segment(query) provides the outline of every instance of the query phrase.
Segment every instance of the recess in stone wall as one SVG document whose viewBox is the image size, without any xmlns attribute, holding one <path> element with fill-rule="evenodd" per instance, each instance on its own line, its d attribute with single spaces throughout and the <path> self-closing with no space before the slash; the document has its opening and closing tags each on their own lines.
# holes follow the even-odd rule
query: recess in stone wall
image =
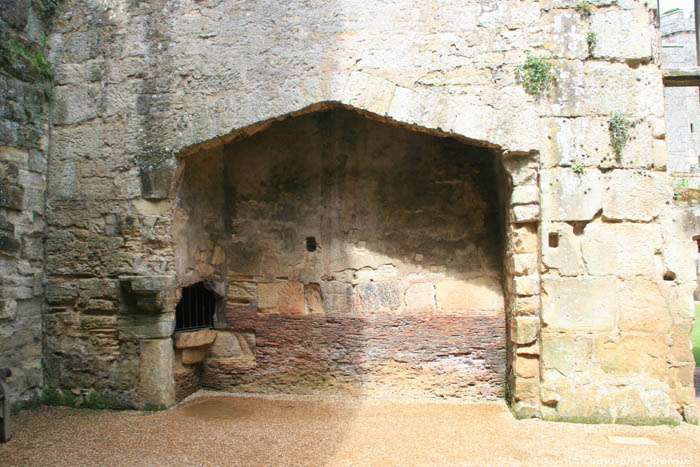
<svg viewBox="0 0 700 467">
<path fill-rule="evenodd" d="M 273 123 L 254 135 L 197 151 L 190 150 L 180 164 L 174 229 L 178 283 L 192 283 L 205 277 L 223 281 L 227 288 L 225 323 L 217 323 L 217 338 L 200 364 L 188 365 L 176 354 L 178 399 L 198 386 L 236 391 L 364 394 L 418 397 L 447 397 L 487 400 L 503 396 L 506 369 L 514 359 L 507 356 L 505 305 L 515 308 L 515 298 L 504 299 L 504 278 L 518 275 L 518 301 L 521 307 L 537 292 L 524 290 L 525 279 L 537 271 L 529 263 L 537 257 L 528 240 L 512 255 L 510 226 L 536 222 L 539 211 L 536 186 L 537 172 L 530 155 L 511 155 L 505 169 L 499 151 L 423 130 L 394 124 L 339 106 Z M 522 178 L 511 207 L 511 171 Z M 520 343 L 533 344 L 521 331 Z M 518 261 L 515 271 L 508 260 Z"/>
</svg>

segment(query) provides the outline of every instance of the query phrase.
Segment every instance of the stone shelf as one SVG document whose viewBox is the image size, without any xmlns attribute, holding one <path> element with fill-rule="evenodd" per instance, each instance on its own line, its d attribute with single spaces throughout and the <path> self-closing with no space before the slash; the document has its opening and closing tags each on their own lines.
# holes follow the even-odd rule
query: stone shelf
<svg viewBox="0 0 700 467">
<path fill-rule="evenodd" d="M 685 87 L 700 86 L 700 67 L 688 67 L 686 68 L 682 68 L 666 69 L 662 70 L 663 81 L 664 87 Z"/>
</svg>

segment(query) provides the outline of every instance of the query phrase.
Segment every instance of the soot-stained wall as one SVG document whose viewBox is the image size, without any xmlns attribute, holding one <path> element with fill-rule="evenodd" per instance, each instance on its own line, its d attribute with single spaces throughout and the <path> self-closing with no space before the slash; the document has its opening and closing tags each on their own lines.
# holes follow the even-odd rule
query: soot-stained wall
<svg viewBox="0 0 700 467">
<path fill-rule="evenodd" d="M 369 119 L 341 107 L 281 121 L 254 135 L 184 159 L 178 187 L 175 231 L 178 280 L 183 285 L 203 279 L 227 284 L 226 320 L 218 325 L 236 331 L 239 339 L 220 338 L 201 368 L 201 384 L 209 387 L 250 391 L 316 392 L 323 391 L 386 395 L 496 398 L 502 389 L 505 360 L 505 340 L 502 282 L 502 211 L 498 189 L 504 185 L 491 150 Z"/>
</svg>

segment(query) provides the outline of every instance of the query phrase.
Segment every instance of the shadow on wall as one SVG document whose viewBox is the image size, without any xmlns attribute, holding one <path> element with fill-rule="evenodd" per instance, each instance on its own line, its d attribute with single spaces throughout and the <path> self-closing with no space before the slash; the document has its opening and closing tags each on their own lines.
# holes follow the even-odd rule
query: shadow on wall
<svg viewBox="0 0 700 467">
<path fill-rule="evenodd" d="M 503 213 L 501 202 L 505 185 L 498 157 L 491 150 L 369 119 L 341 107 L 279 121 L 257 134 L 191 156 L 182 161 L 175 226 L 176 254 L 179 284 L 190 284 L 202 279 L 223 282 L 227 287 L 225 324 L 201 366 L 177 365 L 182 397 L 199 383 L 206 387 L 254 392 L 329 393 L 418 397 L 448 397 L 489 400 L 502 395 L 505 366 L 505 332 L 502 289 Z"/>
</svg>

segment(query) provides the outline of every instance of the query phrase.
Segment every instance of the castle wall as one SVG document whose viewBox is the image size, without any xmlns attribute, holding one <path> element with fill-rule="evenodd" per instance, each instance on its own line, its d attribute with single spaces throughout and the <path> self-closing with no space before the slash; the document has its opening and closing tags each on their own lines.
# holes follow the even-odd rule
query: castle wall
<svg viewBox="0 0 700 467">
<path fill-rule="evenodd" d="M 49 289 L 72 291 L 62 302 L 50 304 L 46 321 L 46 375 L 51 386 L 83 390 L 90 387 L 135 401 L 155 391 L 145 383 L 156 374 L 160 385 L 168 378 L 168 367 L 150 371 L 151 362 L 172 362 L 168 347 L 173 294 L 192 279 L 180 263 L 192 260 L 174 226 L 189 165 L 213 150 L 264 134 L 275 119 L 323 110 L 334 102 L 417 131 L 452 137 L 493 150 L 505 168 L 503 276 L 507 394 L 517 415 L 570 420 L 633 422 L 676 422 L 693 408 L 692 372 L 694 364 L 688 340 L 695 283 L 694 243 L 679 226 L 667 166 L 662 86 L 653 6 L 630 0 L 593 5 L 589 16 L 568 2 L 469 1 L 460 3 L 372 2 L 128 2 L 106 5 L 95 0 L 80 0 L 65 5 L 50 41 L 55 69 L 53 147 L 50 160 Z M 530 53 L 549 58 L 555 67 L 555 82 L 546 93 L 527 93 L 516 72 Z M 609 129 L 618 114 L 631 139 L 614 151 Z M 233 237 L 217 238 L 232 258 L 237 254 Z M 221 277 L 216 287 L 230 288 L 236 278 Z M 126 277 L 158 277 L 146 284 Z M 144 296 L 153 297 L 158 306 L 143 305 Z"/>
<path fill-rule="evenodd" d="M 43 383 L 42 356 L 42 310 L 44 306 L 44 257 L 43 238 L 45 226 L 44 203 L 46 188 L 46 162 L 49 149 L 49 111 L 50 79 L 33 54 L 42 54 L 41 38 L 48 28 L 51 16 L 29 0 L 0 1 L 0 367 L 10 368 L 13 374 L 8 380 L 11 404 L 16 408 L 37 400 Z M 28 60 L 22 53 L 31 54 Z"/>
</svg>

